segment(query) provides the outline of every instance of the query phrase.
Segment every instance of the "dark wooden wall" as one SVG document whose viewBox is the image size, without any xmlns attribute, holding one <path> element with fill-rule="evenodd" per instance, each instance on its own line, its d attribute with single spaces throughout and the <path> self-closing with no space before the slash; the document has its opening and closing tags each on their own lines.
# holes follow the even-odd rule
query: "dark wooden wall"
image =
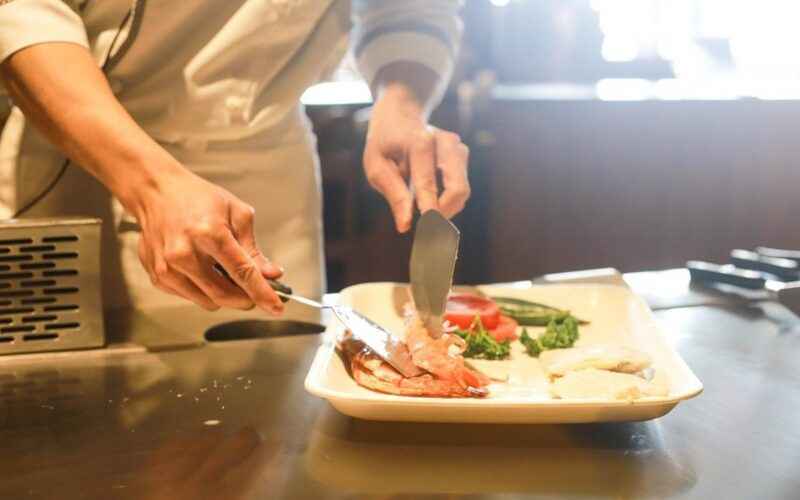
<svg viewBox="0 0 800 500">
<path fill-rule="evenodd" d="M 491 170 L 489 196 L 489 279 L 496 280 L 516 279 L 543 273 L 611 265 L 627 271 L 680 266 L 688 259 L 726 260 L 731 248 L 765 245 L 800 248 L 800 191 L 800 149 L 796 126 L 800 112 L 800 103 L 752 101 L 609 102 L 581 101 L 495 102 L 487 121 L 497 140 L 488 159 Z"/>
<path fill-rule="evenodd" d="M 464 138 L 470 142 L 473 197 L 466 211 L 455 220 L 463 233 L 457 276 L 458 282 L 483 282 L 522 279 L 545 273 L 608 266 L 628 271 L 679 266 L 691 258 L 725 261 L 731 248 L 760 245 L 800 248 L 800 148 L 796 124 L 800 118 L 800 101 L 653 101 L 621 102 L 518 99 L 493 101 L 478 119 L 476 128 Z M 410 238 L 394 234 L 390 214 L 382 199 L 367 186 L 361 171 L 361 131 L 354 124 L 352 108 L 318 109 L 309 112 L 318 126 L 325 183 L 328 263 L 332 290 L 363 281 L 406 280 Z M 453 114 L 441 109 L 437 121 L 455 129 Z"/>
</svg>

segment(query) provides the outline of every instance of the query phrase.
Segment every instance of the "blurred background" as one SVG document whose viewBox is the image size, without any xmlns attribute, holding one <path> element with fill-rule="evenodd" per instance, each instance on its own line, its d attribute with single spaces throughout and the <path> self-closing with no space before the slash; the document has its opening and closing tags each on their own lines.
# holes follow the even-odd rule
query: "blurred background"
<svg viewBox="0 0 800 500">
<path fill-rule="evenodd" d="M 797 135 L 800 121 L 800 29 L 800 2 L 789 0 L 466 0 L 464 9 L 465 37 L 455 78 L 432 122 L 460 133 L 471 149 L 472 200 L 456 221 L 463 234 L 457 281 L 484 282 L 529 278 L 544 273 L 608 266 L 628 271 L 682 266 L 688 258 L 725 261 L 731 248 L 765 245 L 800 249 L 800 223 L 793 220 L 800 202 L 800 147 Z M 358 282 L 406 279 L 410 237 L 394 235 L 387 206 L 365 183 L 360 157 L 369 109 L 369 93 L 355 72 L 345 63 L 332 82 L 319 85 L 305 93 L 304 102 L 318 132 L 323 168 L 330 291 Z"/>
</svg>

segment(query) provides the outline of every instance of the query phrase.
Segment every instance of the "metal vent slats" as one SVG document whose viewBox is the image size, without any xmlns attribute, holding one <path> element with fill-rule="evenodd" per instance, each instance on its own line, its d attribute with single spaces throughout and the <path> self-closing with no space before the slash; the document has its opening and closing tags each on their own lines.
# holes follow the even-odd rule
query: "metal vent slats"
<svg viewBox="0 0 800 500">
<path fill-rule="evenodd" d="M 56 341 L 60 336 L 80 331 L 79 305 L 74 302 L 74 296 L 81 292 L 76 279 L 81 274 L 70 261 L 80 258 L 77 246 L 81 239 L 75 235 L 66 233 L 34 238 L 0 240 L 0 261 L 4 264 L 0 279 L 0 298 L 7 299 L 0 311 L 0 344 L 23 342 L 33 342 Z"/>
<path fill-rule="evenodd" d="M 102 324 L 102 308 L 99 293 L 99 221 L 92 219 L 75 219 L 73 226 L 70 219 L 32 220 L 0 221 L 0 354 L 99 347 L 104 343 Z"/>
<path fill-rule="evenodd" d="M 9 268 L 0 273 L 0 297 L 10 299 L 11 303 L 0 309 L 0 343 L 13 342 L 32 342 L 53 341 L 80 328 L 80 321 L 76 315 L 80 308 L 78 304 L 71 300 L 72 296 L 80 292 L 76 279 L 80 273 L 67 260 L 79 258 L 77 246 L 80 240 L 77 236 L 66 233 L 44 237 L 7 240 L 0 240 L 0 260 Z"/>
</svg>

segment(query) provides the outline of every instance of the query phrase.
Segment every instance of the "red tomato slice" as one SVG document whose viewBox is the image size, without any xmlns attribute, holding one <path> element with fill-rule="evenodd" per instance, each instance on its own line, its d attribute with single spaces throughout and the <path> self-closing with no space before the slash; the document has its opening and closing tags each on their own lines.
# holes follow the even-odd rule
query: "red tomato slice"
<svg viewBox="0 0 800 500">
<path fill-rule="evenodd" d="M 489 299 L 477 295 L 469 294 L 454 294 L 449 297 L 446 305 L 445 318 L 462 329 L 469 329 L 478 315 L 484 327 L 488 330 L 495 328 L 500 321 L 500 310 L 496 303 Z"/>
<path fill-rule="evenodd" d="M 488 332 L 496 341 L 500 342 L 508 340 L 512 341 L 517 339 L 516 331 L 519 324 L 512 318 L 501 314 L 498 325 L 495 328 L 488 331 Z"/>
</svg>

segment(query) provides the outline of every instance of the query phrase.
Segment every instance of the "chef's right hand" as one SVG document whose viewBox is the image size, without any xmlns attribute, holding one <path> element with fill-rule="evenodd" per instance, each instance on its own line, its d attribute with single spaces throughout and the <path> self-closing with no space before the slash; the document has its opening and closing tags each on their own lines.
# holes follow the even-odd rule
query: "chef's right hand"
<svg viewBox="0 0 800 500">
<path fill-rule="evenodd" d="M 282 313 L 284 306 L 265 278 L 277 279 L 282 275 L 282 269 L 268 260 L 258 247 L 253 233 L 254 209 L 226 190 L 203 179 L 179 166 L 159 176 L 125 204 L 137 219 L 142 231 L 139 243 L 139 256 L 154 285 L 162 290 L 185 298 L 208 310 L 215 310 L 221 307 L 248 309 L 256 306 L 273 314 Z M 229 280 L 213 268 L 217 263 L 226 270 Z"/>
</svg>

